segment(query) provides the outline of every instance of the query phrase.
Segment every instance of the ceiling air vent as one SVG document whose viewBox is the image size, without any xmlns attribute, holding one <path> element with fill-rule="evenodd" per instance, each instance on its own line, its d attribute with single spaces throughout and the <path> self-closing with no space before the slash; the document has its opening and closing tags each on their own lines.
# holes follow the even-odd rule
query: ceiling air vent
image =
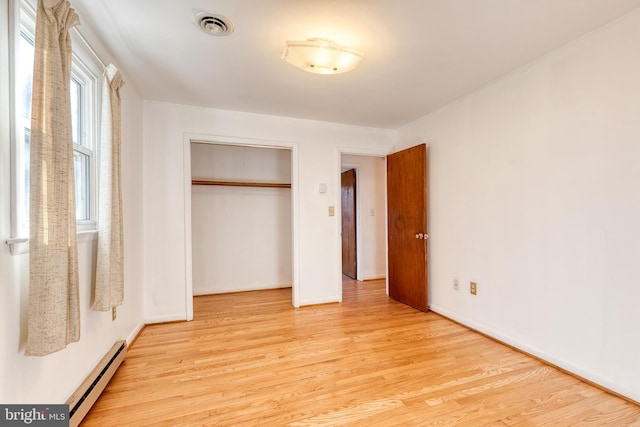
<svg viewBox="0 0 640 427">
<path fill-rule="evenodd" d="M 222 15 L 219 15 L 208 12 L 199 12 L 194 15 L 194 22 L 201 30 L 210 35 L 217 36 L 225 36 L 231 34 L 234 29 L 233 23 L 226 17 Z"/>
</svg>

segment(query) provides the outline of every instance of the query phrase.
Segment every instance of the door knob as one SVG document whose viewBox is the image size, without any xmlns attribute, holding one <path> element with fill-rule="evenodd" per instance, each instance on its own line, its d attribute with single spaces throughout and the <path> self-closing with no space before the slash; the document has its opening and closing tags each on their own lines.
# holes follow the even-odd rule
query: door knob
<svg viewBox="0 0 640 427">
<path fill-rule="evenodd" d="M 416 239 L 423 239 L 423 234 L 421 233 L 416 233 L 416 236 L 415 234 Z"/>
<path fill-rule="evenodd" d="M 426 233 L 416 233 L 415 236 L 416 239 L 428 239 L 429 235 Z"/>
</svg>

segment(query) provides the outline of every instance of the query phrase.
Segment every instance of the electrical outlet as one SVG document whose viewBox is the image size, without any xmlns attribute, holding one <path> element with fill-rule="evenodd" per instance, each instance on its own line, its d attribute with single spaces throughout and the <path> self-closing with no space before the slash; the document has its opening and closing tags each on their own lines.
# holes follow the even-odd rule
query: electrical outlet
<svg viewBox="0 0 640 427">
<path fill-rule="evenodd" d="M 116 307 L 114 307 L 116 306 L 112 307 L 112 321 L 115 321 L 116 319 Z"/>
<path fill-rule="evenodd" d="M 457 278 L 454 278 L 453 281 L 453 286 L 454 290 L 458 291 L 459 289 L 459 282 Z"/>
<path fill-rule="evenodd" d="M 470 281 L 470 293 L 473 295 L 477 295 L 477 283 L 472 281 L 471 283 Z"/>
</svg>

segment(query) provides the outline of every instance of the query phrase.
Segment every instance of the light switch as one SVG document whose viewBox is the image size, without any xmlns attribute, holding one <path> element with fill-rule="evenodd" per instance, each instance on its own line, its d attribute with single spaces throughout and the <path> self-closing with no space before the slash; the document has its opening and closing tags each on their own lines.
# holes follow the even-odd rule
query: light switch
<svg viewBox="0 0 640 427">
<path fill-rule="evenodd" d="M 335 210 L 334 206 L 329 206 L 329 216 L 334 216 L 335 214 Z"/>
<path fill-rule="evenodd" d="M 327 189 L 327 185 L 324 183 L 320 183 L 319 186 L 319 193 L 323 194 L 326 193 Z"/>
</svg>

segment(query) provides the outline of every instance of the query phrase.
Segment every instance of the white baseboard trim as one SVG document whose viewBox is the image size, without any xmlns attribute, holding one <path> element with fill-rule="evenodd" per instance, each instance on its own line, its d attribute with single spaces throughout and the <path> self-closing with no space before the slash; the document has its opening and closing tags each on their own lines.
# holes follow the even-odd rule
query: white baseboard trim
<svg viewBox="0 0 640 427">
<path fill-rule="evenodd" d="M 277 284 L 273 285 L 263 285 L 244 288 L 225 288 L 221 289 L 217 288 L 208 290 L 207 289 L 201 290 L 194 290 L 194 296 L 210 295 L 228 293 L 243 292 L 276 289 L 290 288 L 293 286 L 290 284 Z"/>
<path fill-rule="evenodd" d="M 300 306 L 318 305 L 322 304 L 337 303 L 341 302 L 341 298 L 339 299 L 335 297 L 324 297 L 326 298 L 321 298 L 309 300 L 304 300 L 300 301 Z"/>
<path fill-rule="evenodd" d="M 174 314 L 148 317 L 145 321 L 145 324 L 150 324 L 163 323 L 181 321 L 187 321 L 186 313 L 177 313 L 179 314 Z"/>
<path fill-rule="evenodd" d="M 364 275 L 363 274 L 362 279 L 363 281 L 372 280 L 386 279 L 386 274 L 384 273 L 379 273 L 381 274 Z"/>
<path fill-rule="evenodd" d="M 454 321 L 474 331 L 479 332 L 499 342 L 540 360 L 597 387 L 631 401 L 640 405 L 640 394 L 589 371 L 557 358 L 539 349 L 530 346 L 509 336 L 503 334 L 485 325 L 454 313 L 444 308 L 437 305 L 430 304 L 430 310 Z"/>
<path fill-rule="evenodd" d="M 126 340 L 128 346 L 136 339 L 144 327 L 145 325 L 145 321 L 141 321 L 132 331 L 129 335 Z"/>
</svg>

